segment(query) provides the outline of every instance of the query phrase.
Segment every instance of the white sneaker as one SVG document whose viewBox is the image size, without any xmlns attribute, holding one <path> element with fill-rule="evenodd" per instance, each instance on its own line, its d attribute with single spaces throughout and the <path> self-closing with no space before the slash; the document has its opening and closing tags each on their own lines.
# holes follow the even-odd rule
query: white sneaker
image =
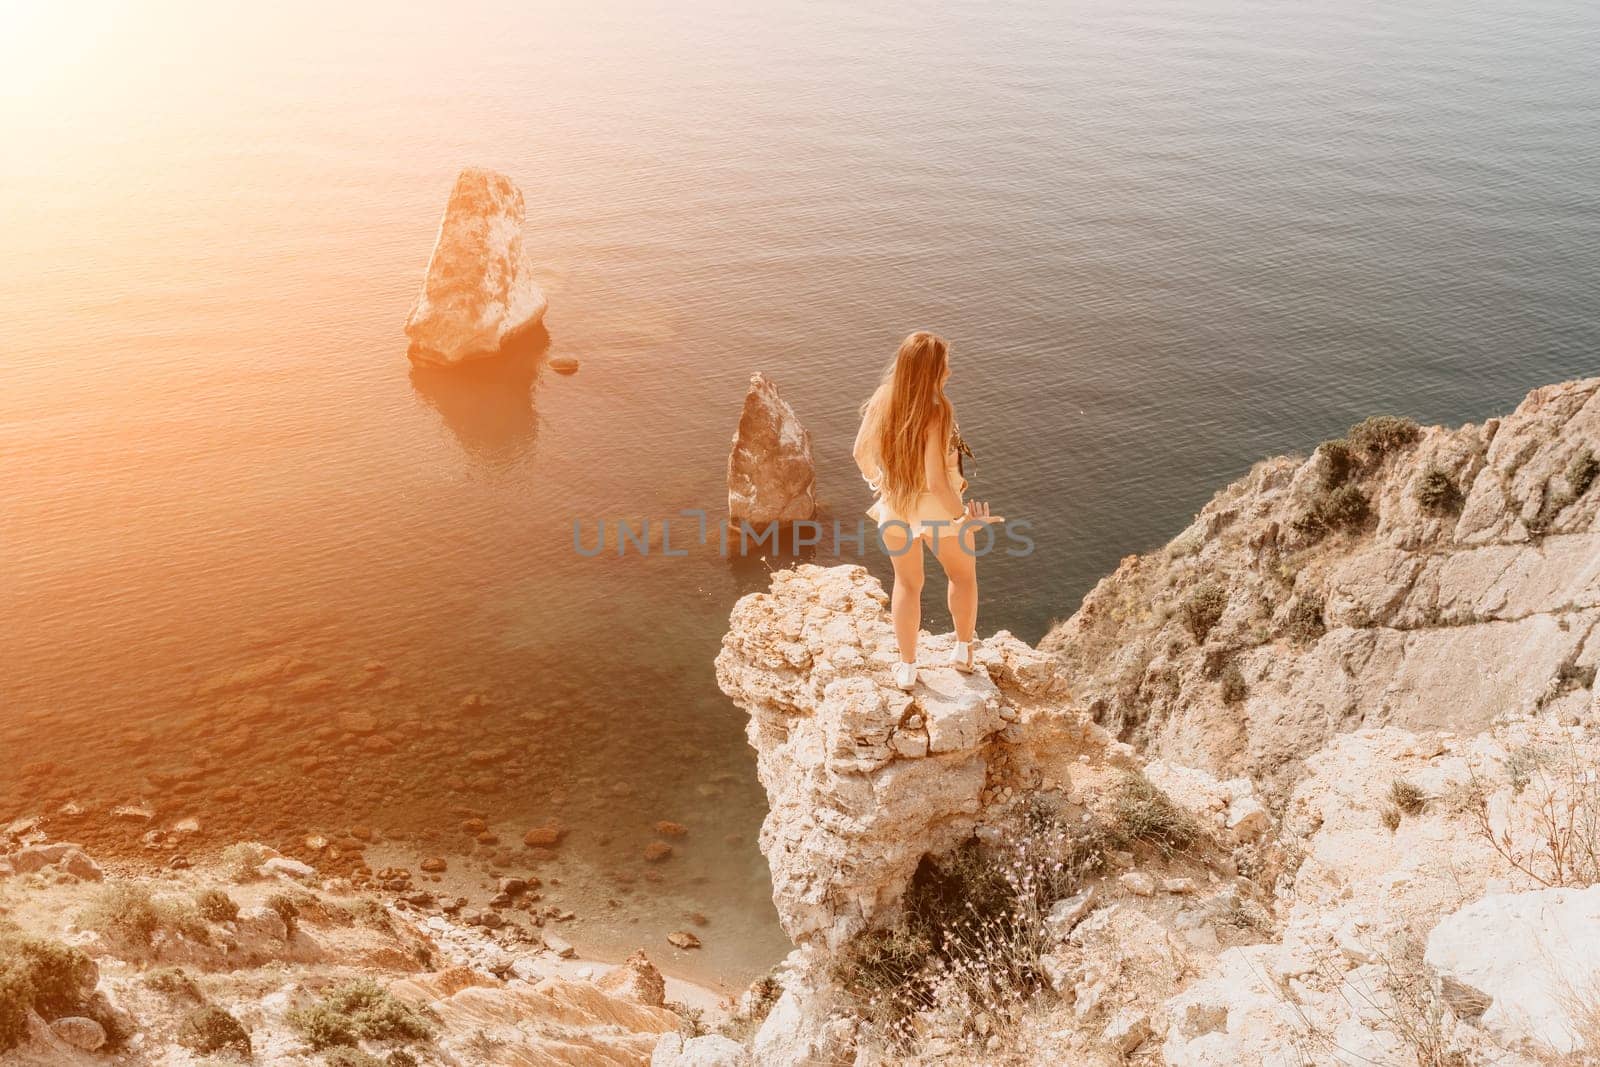
<svg viewBox="0 0 1600 1067">
<path fill-rule="evenodd" d="M 896 661 L 892 671 L 895 683 L 902 690 L 909 691 L 913 689 L 916 683 L 917 673 L 917 667 L 915 663 L 908 663 L 901 661 Z"/>
<path fill-rule="evenodd" d="M 955 669 L 963 673 L 971 673 L 974 668 L 974 642 L 962 642 L 958 641 L 954 644 L 947 663 Z"/>
</svg>

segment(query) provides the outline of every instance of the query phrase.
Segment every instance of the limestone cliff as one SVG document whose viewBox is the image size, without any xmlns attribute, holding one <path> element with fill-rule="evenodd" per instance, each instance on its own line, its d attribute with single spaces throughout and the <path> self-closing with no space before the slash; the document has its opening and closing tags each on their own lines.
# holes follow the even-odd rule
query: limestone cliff
<svg viewBox="0 0 1600 1067">
<path fill-rule="evenodd" d="M 1298 763 L 1334 735 L 1364 726 L 1477 731 L 1507 713 L 1545 711 L 1570 718 L 1596 714 L 1594 673 L 1600 642 L 1600 378 L 1535 389 L 1510 416 L 1452 430 L 1375 418 L 1302 459 L 1268 459 L 1213 497 L 1188 528 L 1160 551 L 1126 558 L 1039 647 L 1057 656 L 1067 688 L 1109 729 L 1154 755 L 1170 754 L 1222 774 L 1251 774 L 1281 796 L 1296 777 Z"/>
</svg>

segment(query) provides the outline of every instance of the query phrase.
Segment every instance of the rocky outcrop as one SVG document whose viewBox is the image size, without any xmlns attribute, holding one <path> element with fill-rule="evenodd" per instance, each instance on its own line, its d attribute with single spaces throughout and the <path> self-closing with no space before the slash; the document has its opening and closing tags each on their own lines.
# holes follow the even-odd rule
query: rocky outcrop
<svg viewBox="0 0 1600 1067">
<path fill-rule="evenodd" d="M 539 325 L 547 307 L 545 295 L 533 277 L 522 234 L 525 214 L 523 194 L 507 176 L 483 168 L 466 168 L 456 179 L 442 219 L 421 292 L 404 326 L 413 362 L 449 366 L 499 353 L 513 335 Z"/>
<path fill-rule="evenodd" d="M 1248 781 L 1220 782 L 1208 774 L 1162 764 L 1142 768 L 1131 747 L 1115 740 L 1070 704 L 1047 658 L 1003 631 L 980 642 L 972 675 L 926 665 L 911 693 L 895 689 L 889 669 L 897 656 L 882 586 L 862 568 L 804 566 L 774 574 L 770 590 L 740 599 L 716 665 L 720 686 L 751 716 L 747 731 L 771 805 L 759 841 L 770 864 L 778 918 L 798 947 L 779 972 L 782 993 L 752 1042 L 753 1061 L 766 1065 L 835 1063 L 855 1055 L 855 1001 L 831 974 L 831 962 L 866 933 L 895 925 L 908 888 L 925 862 L 975 841 L 1005 842 L 1033 802 L 1042 800 L 1065 827 L 1110 817 L 1121 784 L 1142 770 L 1165 781 L 1174 800 L 1215 833 L 1221 848 L 1254 848 L 1269 825 Z M 1168 915 L 1185 904 L 1224 912 L 1213 890 L 1157 861 L 1146 870 L 1109 872 L 1105 883 L 1056 902 L 1048 915 L 1053 937 L 1079 943 L 1048 965 L 1064 990 L 1080 989 L 1085 1011 L 1127 980 L 1119 962 L 1134 939 L 1164 952 L 1164 927 L 1148 914 Z M 918 649 L 924 663 L 940 663 L 953 637 L 924 635 Z M 1139 1019 L 1124 1019 L 1120 1042 L 1144 1041 Z M 1233 911 L 1253 890 L 1225 889 Z"/>
<path fill-rule="evenodd" d="M 1297 756 L 1282 795 L 1270 804 L 1248 776 L 1224 779 L 1169 757 L 1147 760 L 1080 710 L 1052 661 L 1003 633 L 983 641 L 973 676 L 926 667 L 913 693 L 898 692 L 888 675 L 894 647 L 881 587 L 862 568 L 799 566 L 737 604 L 716 666 L 720 685 L 751 716 L 747 731 L 772 808 L 761 834 L 780 918 L 797 947 L 776 975 L 781 993 L 749 1045 L 752 1062 L 764 1064 L 1063 1062 L 1109 1065 L 1133 1061 L 1211 1067 L 1244 1063 L 1497 1063 L 1524 1067 L 1600 1043 L 1581 1006 L 1600 1000 L 1592 940 L 1600 848 L 1600 737 L 1586 714 L 1573 723 L 1554 701 L 1458 732 L 1359 726 Z M 1003 847 L 1043 803 L 1066 826 L 1113 826 L 1105 860 L 1039 914 L 1025 966 L 1049 980 L 1010 1021 L 997 1021 L 993 1007 L 953 1013 L 937 1003 L 914 1015 L 910 1043 L 886 1053 L 840 963 L 900 921 L 926 862 L 977 842 Z M 1175 854 L 1139 843 L 1150 810 L 1126 811 L 1118 789 L 1134 776 L 1198 823 L 1197 838 Z M 923 636 L 922 661 L 937 663 L 950 638 Z M 991 974 L 1004 974 L 1015 960 L 996 959 Z"/>
<path fill-rule="evenodd" d="M 948 850 L 973 834 L 985 803 L 1016 778 L 1013 750 L 1042 727 L 1041 715 L 1061 730 L 1056 742 L 1066 765 L 1082 750 L 1103 758 L 1109 740 L 1102 732 L 1048 703 L 1055 686 L 1047 659 L 1004 632 L 981 643 L 974 674 L 926 666 L 911 694 L 895 689 L 889 670 L 897 656 L 882 586 L 861 567 L 803 567 L 774 573 L 770 592 L 747 595 L 736 604 L 716 667 L 719 686 L 750 715 L 747 731 L 771 805 L 759 841 L 772 869 L 775 902 L 783 927 L 796 944 L 834 949 L 890 916 L 922 857 Z M 923 639 L 923 661 L 939 661 L 951 637 Z M 1063 764 L 1051 783 L 1064 783 L 1069 769 Z"/>
<path fill-rule="evenodd" d="M 810 436 L 772 382 L 760 373 L 752 376 L 737 430 L 733 435 L 727 473 L 729 520 L 763 526 L 771 522 L 794 522 L 812 519 L 817 511 L 816 480 Z"/>
<path fill-rule="evenodd" d="M 1272 458 L 1217 494 L 1187 529 L 1159 552 L 1126 558 L 1039 647 L 1058 656 L 1065 684 L 1108 729 L 1146 750 L 1224 775 L 1250 775 L 1281 799 L 1298 775 L 1299 762 L 1337 734 L 1365 726 L 1478 731 L 1506 713 L 1545 711 L 1573 720 L 1596 716 L 1595 668 L 1600 656 L 1600 378 L 1535 389 L 1511 416 L 1453 430 L 1379 419 L 1354 427 L 1346 440 L 1322 444 L 1309 459 Z"/>
</svg>

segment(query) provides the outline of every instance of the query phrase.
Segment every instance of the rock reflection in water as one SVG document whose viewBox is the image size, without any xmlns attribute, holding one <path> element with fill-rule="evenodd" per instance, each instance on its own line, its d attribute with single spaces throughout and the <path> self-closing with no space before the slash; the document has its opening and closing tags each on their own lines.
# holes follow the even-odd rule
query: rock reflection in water
<svg viewBox="0 0 1600 1067">
<path fill-rule="evenodd" d="M 419 397 L 439 413 L 468 456 L 487 467 L 500 470 L 514 465 L 529 454 L 537 437 L 538 416 L 533 400 L 533 388 L 543 372 L 551 338 L 542 324 L 515 337 L 500 355 L 447 368 L 413 365 L 409 380 Z"/>
</svg>

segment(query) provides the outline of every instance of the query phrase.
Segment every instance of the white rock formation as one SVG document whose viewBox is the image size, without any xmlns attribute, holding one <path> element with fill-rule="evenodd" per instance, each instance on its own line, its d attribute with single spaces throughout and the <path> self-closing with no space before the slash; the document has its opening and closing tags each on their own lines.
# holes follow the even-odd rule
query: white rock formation
<svg viewBox="0 0 1600 1067">
<path fill-rule="evenodd" d="M 810 436 L 772 382 L 760 373 L 752 376 L 739 423 L 732 440 L 727 472 L 729 521 L 746 521 L 757 527 L 772 522 L 794 522 L 812 519 L 817 511 L 816 480 Z"/>
<path fill-rule="evenodd" d="M 1552 888 L 1520 893 L 1492 893 L 1446 916 L 1429 934 L 1425 960 L 1444 979 L 1484 995 L 1488 1002 L 1480 1021 L 1503 1045 L 1532 1053 L 1551 1052 L 1566 1056 L 1583 1048 L 1585 1035 L 1592 1039 L 1600 1006 L 1600 885 L 1583 888 Z"/>
<path fill-rule="evenodd" d="M 446 366 L 497 354 L 514 334 L 540 324 L 547 306 L 545 295 L 534 279 L 523 241 L 524 203 L 522 192 L 504 175 L 481 168 L 466 168 L 458 175 L 444 213 L 419 297 L 405 324 L 412 361 Z"/>
<path fill-rule="evenodd" d="M 925 667 L 913 693 L 899 692 L 889 675 L 896 653 L 882 586 L 861 567 L 804 567 L 774 573 L 770 592 L 747 595 L 736 604 L 716 667 L 720 687 L 751 714 L 748 733 L 770 804 L 760 842 L 772 868 L 775 903 L 785 930 L 796 943 L 835 948 L 892 913 L 922 856 L 947 851 L 973 834 L 985 792 L 1005 763 L 1005 750 L 1028 735 L 1032 714 L 1052 685 L 1048 660 L 1005 632 L 984 641 L 977 654 L 978 670 L 968 676 L 943 667 Z M 1062 734 L 1103 756 L 1107 738 L 1088 723 L 1067 723 Z M 950 637 L 923 639 L 923 660 L 937 662 Z"/>
</svg>

